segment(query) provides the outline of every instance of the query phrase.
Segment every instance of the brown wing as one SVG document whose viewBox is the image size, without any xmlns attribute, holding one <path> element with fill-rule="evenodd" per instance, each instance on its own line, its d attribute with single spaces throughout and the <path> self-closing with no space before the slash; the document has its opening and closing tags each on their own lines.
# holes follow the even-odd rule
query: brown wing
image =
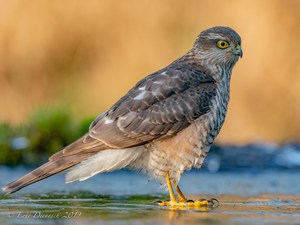
<svg viewBox="0 0 300 225">
<path fill-rule="evenodd" d="M 186 127 L 197 118 L 206 113 L 209 109 L 211 99 L 215 94 L 215 90 L 216 86 L 213 79 L 204 73 L 190 66 L 183 67 L 181 64 L 180 68 L 172 67 L 168 67 L 149 76 L 141 81 L 122 98 L 108 111 L 102 114 L 91 124 L 90 131 L 84 136 L 57 153 L 50 157 L 48 162 L 35 170 L 16 181 L 11 183 L 3 188 L 6 193 L 13 193 L 28 185 L 67 169 L 75 165 L 99 151 L 108 148 L 125 148 L 143 144 L 158 138 L 169 137 L 175 134 Z"/>
<path fill-rule="evenodd" d="M 60 158 L 76 154 L 90 153 L 109 148 L 126 148 L 143 144 L 158 138 L 172 136 L 189 125 L 194 120 L 204 114 L 209 110 L 211 98 L 215 95 L 215 82 L 212 77 L 193 67 L 180 65 L 180 67 L 169 67 L 150 75 L 142 80 L 106 112 L 97 117 L 95 121 L 91 124 L 89 132 L 80 140 L 68 146 L 63 150 L 53 155 L 49 160 L 56 160 Z"/>
<path fill-rule="evenodd" d="M 170 136 L 185 128 L 195 119 L 204 114 L 209 110 L 210 100 L 215 94 L 215 90 L 216 86 L 213 78 L 203 72 L 197 67 L 190 65 L 185 65 L 174 64 L 148 76 L 142 80 L 106 112 L 99 115 L 91 125 L 89 131 L 85 136 L 54 155 L 49 159 L 53 161 L 69 155 L 97 152 L 104 149 L 111 148 L 125 148 L 139 145 L 164 136 Z"/>
<path fill-rule="evenodd" d="M 175 134 L 186 127 L 197 118 L 204 114 L 209 110 L 211 98 L 215 95 L 215 90 L 216 86 L 212 77 L 207 75 L 199 70 L 195 69 L 191 66 L 182 66 L 181 64 L 180 68 L 169 67 L 147 77 L 139 83 L 121 99 L 96 123 L 92 127 L 90 131 L 90 136 L 100 140 L 104 140 L 106 144 L 119 148 L 124 148 L 142 144 L 161 137 L 171 136 Z"/>
</svg>

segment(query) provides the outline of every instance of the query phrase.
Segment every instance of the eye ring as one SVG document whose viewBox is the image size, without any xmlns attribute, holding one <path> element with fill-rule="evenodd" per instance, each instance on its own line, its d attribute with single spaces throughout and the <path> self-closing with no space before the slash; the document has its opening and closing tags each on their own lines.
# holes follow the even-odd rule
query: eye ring
<svg viewBox="0 0 300 225">
<path fill-rule="evenodd" d="M 221 49 L 225 49 L 228 48 L 229 44 L 226 40 L 219 40 L 217 43 L 217 47 Z"/>
</svg>

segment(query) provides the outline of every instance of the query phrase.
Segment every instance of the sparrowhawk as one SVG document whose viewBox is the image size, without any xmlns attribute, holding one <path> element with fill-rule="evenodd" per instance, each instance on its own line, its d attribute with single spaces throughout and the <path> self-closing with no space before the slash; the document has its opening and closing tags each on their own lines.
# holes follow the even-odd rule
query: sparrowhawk
<svg viewBox="0 0 300 225">
<path fill-rule="evenodd" d="M 215 138 L 218 134 L 224 122 L 227 110 L 229 98 L 231 73 L 235 64 L 242 55 L 241 42 L 240 36 L 231 28 L 218 26 L 203 31 L 197 38 L 191 50 L 164 68 L 147 76 L 139 82 L 107 111 L 99 115 L 90 126 L 88 133 L 63 149 L 50 157 L 48 162 L 26 175 L 4 187 L 3 191 L 7 193 L 13 193 L 31 184 L 65 170 L 71 168 L 66 175 L 66 182 L 82 181 L 100 173 L 112 171 L 126 167 L 132 169 L 139 170 L 158 180 L 162 184 L 168 185 L 171 201 L 159 203 L 162 205 L 181 205 L 186 199 L 177 185 L 184 170 L 189 170 L 193 167 L 200 168 Z M 178 194 L 179 200 L 174 194 L 172 183 Z"/>
</svg>

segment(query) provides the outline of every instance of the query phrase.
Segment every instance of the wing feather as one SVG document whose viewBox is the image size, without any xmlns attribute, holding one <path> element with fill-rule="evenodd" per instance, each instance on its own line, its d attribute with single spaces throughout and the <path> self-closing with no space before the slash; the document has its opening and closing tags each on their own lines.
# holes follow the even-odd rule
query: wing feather
<svg viewBox="0 0 300 225">
<path fill-rule="evenodd" d="M 214 79 L 210 76 L 201 71 L 190 66 L 185 67 L 175 68 L 170 67 L 147 77 L 140 82 L 113 106 L 106 112 L 104 117 L 91 127 L 90 132 L 93 138 L 103 141 L 109 145 L 119 148 L 127 148 L 143 144 L 158 138 L 171 136 L 190 125 L 195 119 L 208 112 L 210 105 L 210 101 L 215 94 L 216 86 Z M 105 120 L 114 121 L 106 125 Z"/>
<path fill-rule="evenodd" d="M 106 112 L 97 117 L 91 125 L 88 133 L 76 141 L 50 157 L 48 162 L 32 172 L 4 187 L 3 190 L 8 193 L 12 193 L 28 185 L 65 170 L 79 163 L 102 150 L 109 149 L 123 149 L 140 145 L 156 139 L 171 137 L 191 124 L 195 119 L 208 112 L 210 106 L 210 102 L 215 93 L 216 87 L 215 82 L 212 77 L 192 66 L 185 66 L 182 65 L 178 67 L 170 66 L 156 73 L 150 75 L 141 81 Z"/>
<path fill-rule="evenodd" d="M 106 148 L 114 149 L 131 147 L 143 144 L 158 138 L 171 136 L 175 134 L 191 124 L 194 120 L 204 114 L 209 110 L 211 98 L 215 95 L 215 91 L 216 87 L 214 79 L 194 66 L 177 66 L 178 67 L 171 66 L 150 75 L 142 80 L 106 112 L 99 115 L 91 125 L 88 133 L 84 136 L 64 149 L 50 157 L 50 161 L 77 154 L 96 153 Z"/>
</svg>

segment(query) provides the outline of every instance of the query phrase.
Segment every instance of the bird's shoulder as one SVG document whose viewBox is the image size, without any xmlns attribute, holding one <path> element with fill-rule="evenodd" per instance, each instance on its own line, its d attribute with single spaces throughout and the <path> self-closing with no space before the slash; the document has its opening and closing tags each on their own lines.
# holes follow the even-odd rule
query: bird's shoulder
<svg viewBox="0 0 300 225">
<path fill-rule="evenodd" d="M 106 115 L 114 119 L 124 115 L 130 111 L 136 111 L 138 112 L 143 111 L 155 104 L 174 95 L 179 94 L 188 90 L 189 89 L 194 90 L 198 87 L 202 86 L 203 87 L 207 86 L 212 90 L 215 86 L 215 81 L 212 76 L 203 70 L 199 65 L 195 64 L 179 63 L 176 61 L 167 67 L 149 75 L 140 81 L 107 111 Z"/>
<path fill-rule="evenodd" d="M 82 139 L 67 147 L 60 153 L 54 157 L 59 157 L 74 154 L 79 151 L 82 152 L 91 152 L 100 150 L 104 148 L 126 148 L 143 144 L 159 138 L 169 138 L 190 125 L 196 119 L 209 111 L 211 99 L 215 94 L 216 85 L 214 79 L 208 74 L 203 71 L 198 65 L 191 64 L 174 63 L 163 69 L 149 75 L 139 82 L 107 111 L 99 115 L 92 123 L 88 132 Z"/>
<path fill-rule="evenodd" d="M 190 125 L 195 120 L 209 111 L 211 99 L 215 94 L 216 85 L 214 79 L 198 67 L 192 64 L 173 63 L 173 64 L 146 77 L 138 83 L 106 112 L 102 114 L 91 124 L 89 136 L 102 141 L 113 147 L 120 148 L 124 148 L 142 144 L 158 138 L 166 137 L 170 137 Z"/>
</svg>

